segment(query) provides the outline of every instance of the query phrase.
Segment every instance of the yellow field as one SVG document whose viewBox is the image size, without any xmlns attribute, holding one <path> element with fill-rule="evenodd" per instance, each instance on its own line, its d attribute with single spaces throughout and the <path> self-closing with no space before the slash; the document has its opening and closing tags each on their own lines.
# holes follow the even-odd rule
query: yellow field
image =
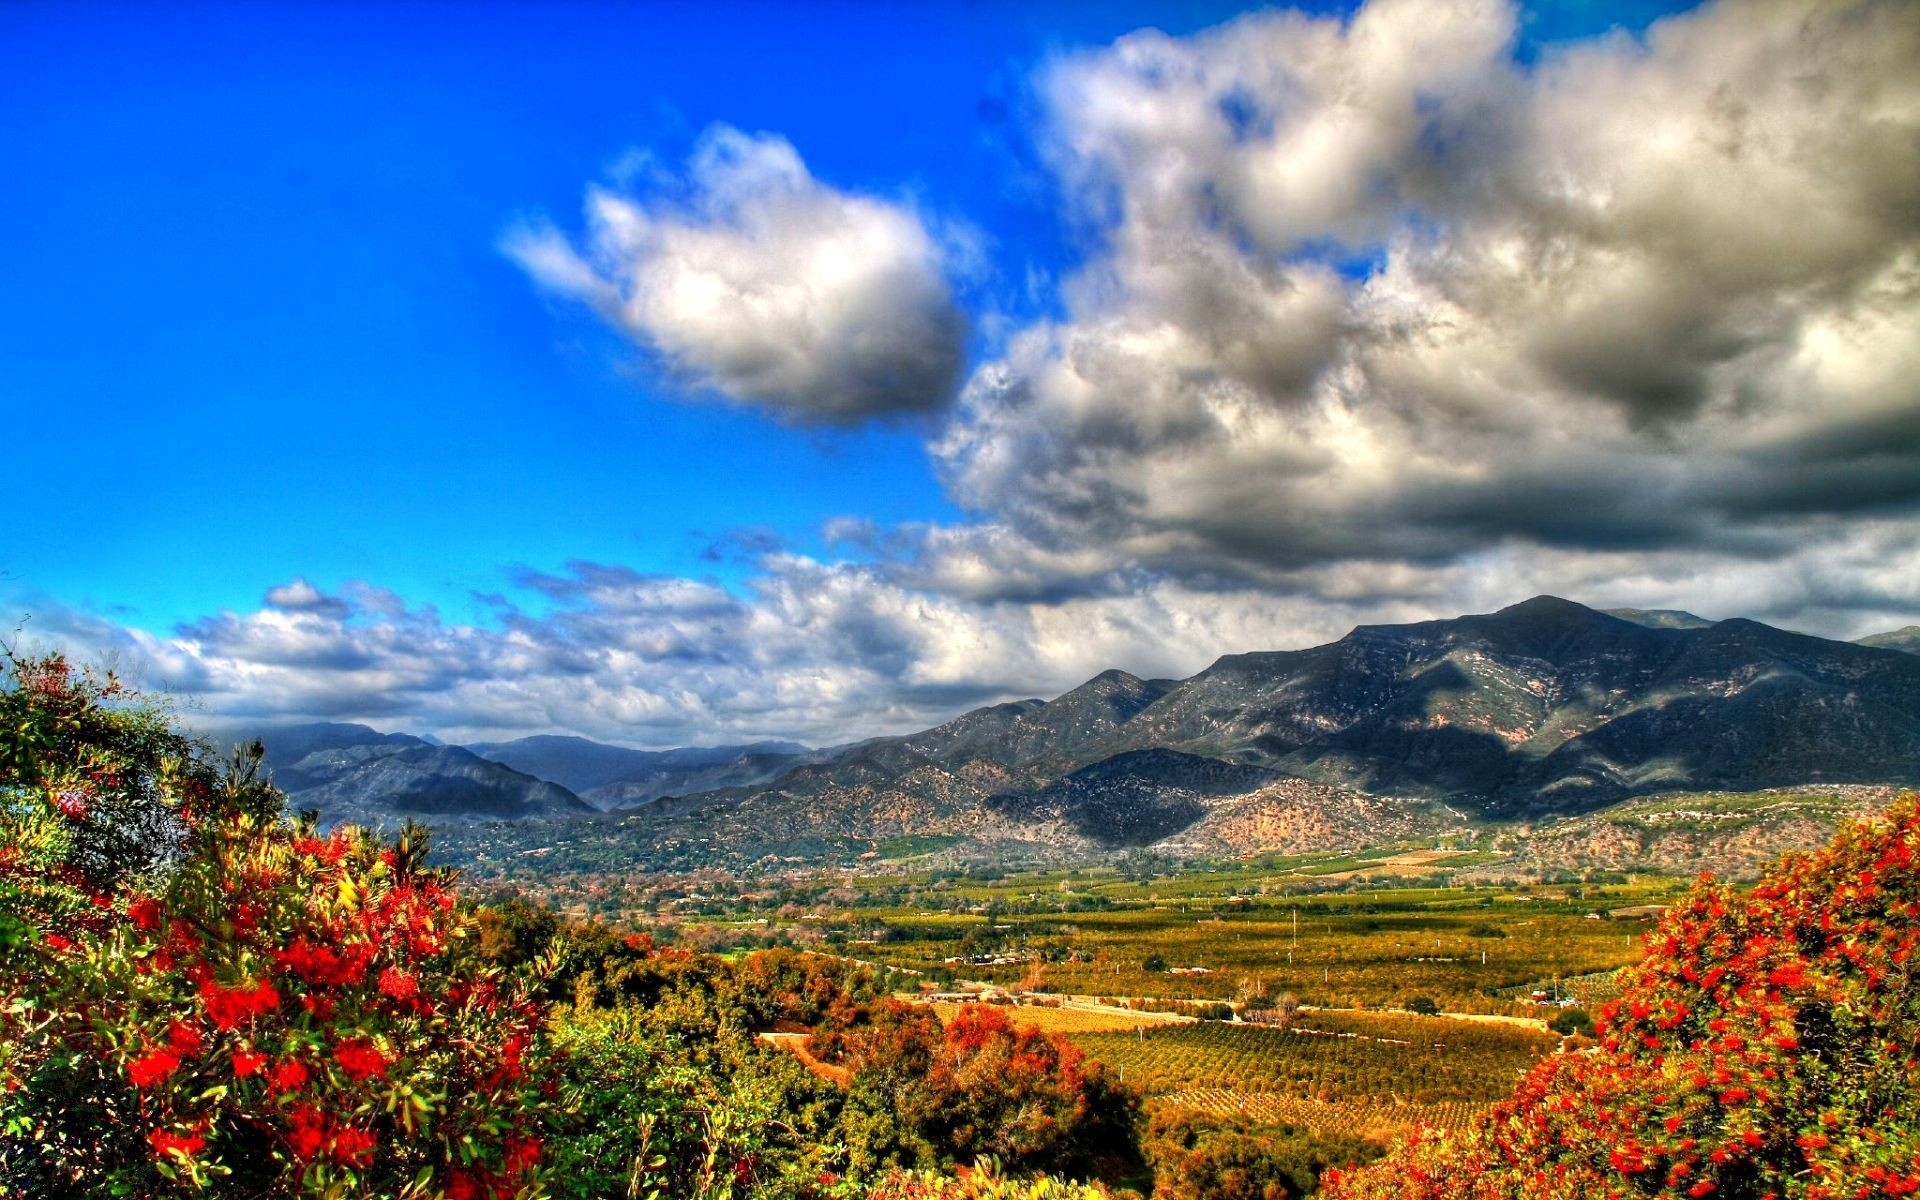
<svg viewBox="0 0 1920 1200">
<path fill-rule="evenodd" d="M 1182 1023 L 1186 1019 L 1165 1014 L 1125 1012 L 1105 1009 L 1057 1008 L 1034 1006 L 1010 1006 L 1002 1010 L 1017 1025 L 1060 1034 L 1078 1034 L 1127 1032 L 1144 1027 L 1157 1027 L 1172 1023 Z M 944 1022 L 950 1022 L 960 1010 L 959 1004 L 940 1002 L 932 1005 Z"/>
<path fill-rule="evenodd" d="M 1266 1123 L 1306 1126 L 1320 1133 L 1391 1138 L 1420 1126 L 1465 1129 L 1489 1106 L 1467 1102 L 1409 1103 L 1327 1102 L 1275 1093 L 1243 1092 L 1221 1089 L 1197 1089 L 1166 1094 L 1155 1099 L 1156 1105 L 1188 1108 L 1223 1116 L 1240 1116 Z"/>
</svg>

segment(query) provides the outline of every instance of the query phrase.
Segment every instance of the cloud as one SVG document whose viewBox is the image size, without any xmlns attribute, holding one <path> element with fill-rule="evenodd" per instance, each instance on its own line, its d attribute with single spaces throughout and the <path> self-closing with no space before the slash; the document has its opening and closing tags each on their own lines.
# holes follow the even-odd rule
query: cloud
<svg viewBox="0 0 1920 1200">
<path fill-rule="evenodd" d="M 1901 3 L 1725 2 L 1519 63 L 1511 8 L 1484 0 L 1374 0 L 1345 21 L 1266 11 L 1184 39 L 1148 31 L 1050 64 L 1037 82 L 1046 157 L 1092 252 L 1037 308 L 1053 316 L 996 331 L 991 356 L 960 377 L 967 330 L 948 283 L 952 254 L 911 210 L 822 185 L 781 139 L 715 129 L 681 178 L 648 177 L 637 195 L 594 190 L 579 245 L 549 229 L 519 229 L 507 249 L 545 287 L 592 305 L 686 382 L 806 425 L 937 410 L 961 389 L 930 450 L 967 523 L 884 525 L 854 513 L 821 530 L 844 561 L 819 560 L 751 528 L 717 536 L 711 554 L 750 569 L 741 589 L 593 563 L 517 574 L 484 625 L 462 625 L 363 584 L 329 595 L 300 578 L 269 591 L 262 606 L 155 633 L 36 603 L 36 634 L 138 663 L 228 720 L 355 719 L 466 740 L 563 731 L 651 747 L 780 737 L 821 744 L 923 728 L 972 705 L 1064 691 L 1107 667 L 1183 677 L 1224 653 L 1314 645 L 1362 624 L 1481 613 L 1544 592 L 1602 607 L 1682 608 L 1850 637 L 1914 622 L 1920 591 L 1920 24 Z"/>
<path fill-rule="evenodd" d="M 1770 562 L 1850 524 L 1920 505 L 1920 27 L 1900 4 L 1723 3 L 1657 23 L 1642 41 L 1620 35 L 1571 46 L 1524 70 L 1512 56 L 1513 13 L 1501 3 L 1374 1 L 1345 22 L 1263 12 L 1186 39 L 1147 31 L 1055 64 L 1042 79 L 1050 157 L 1101 248 L 1065 288 L 1065 316 L 1021 329 L 969 378 L 957 415 L 933 447 L 948 487 L 960 502 L 997 518 L 1009 592 L 1031 593 L 1035 558 L 1070 551 L 1063 579 L 1101 588 L 1127 570 L 1278 585 L 1302 571 L 1358 562 L 1438 567 L 1516 548 L 1546 555 L 1681 552 Z"/>
<path fill-rule="evenodd" d="M 928 727 L 976 705 L 1060 693 L 1113 666 L 1151 677 L 1186 677 L 1225 653 L 1307 646 L 1336 639 L 1357 624 L 1408 621 L 1489 611 L 1537 593 L 1557 593 L 1600 607 L 1687 608 L 1710 617 L 1746 616 L 1849 638 L 1911 623 L 1920 584 L 1920 532 L 1910 520 L 1872 519 L 1772 560 L 1688 551 L 1496 550 L 1429 565 L 1354 560 L 1276 575 L 1259 584 L 1182 580 L 1142 573 L 1109 576 L 1101 587 L 1017 598 L 946 586 L 962 576 L 909 578 L 884 564 L 830 563 L 775 550 L 744 595 L 702 582 L 583 562 L 558 572 L 521 571 L 512 582 L 537 605 L 499 598 L 496 621 L 467 626 L 358 584 L 294 614 L 268 605 L 249 613 L 224 612 L 158 635 L 37 600 L 26 646 L 59 645 L 84 661 L 112 661 L 142 685 L 174 691 L 189 716 L 225 736 L 304 719 L 353 721 L 467 742 L 563 731 L 646 748 L 787 738 L 821 746 Z M 925 559 L 956 573 L 957 549 Z"/>
<path fill-rule="evenodd" d="M 298 577 L 289 583 L 269 588 L 264 597 L 266 607 L 292 613 L 318 612 L 333 616 L 344 616 L 348 609 L 345 602 L 335 597 L 327 596 L 303 577 Z"/>
<path fill-rule="evenodd" d="M 911 209 L 832 188 L 813 177 L 792 145 L 780 138 L 716 126 L 701 139 L 684 179 L 661 181 L 643 197 L 590 188 L 584 244 L 578 249 L 551 227 L 525 226 L 510 232 L 502 246 L 542 287 L 585 302 L 657 355 L 663 367 L 689 387 L 761 408 L 795 424 L 853 425 L 872 419 L 933 412 L 951 402 L 964 368 L 968 324 L 947 280 L 949 252 Z"/>
</svg>

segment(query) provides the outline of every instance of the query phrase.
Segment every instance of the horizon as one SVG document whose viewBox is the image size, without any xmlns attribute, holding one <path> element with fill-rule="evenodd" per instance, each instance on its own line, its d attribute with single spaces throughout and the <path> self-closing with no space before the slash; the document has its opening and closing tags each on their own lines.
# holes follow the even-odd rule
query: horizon
<svg viewBox="0 0 1920 1200">
<path fill-rule="evenodd" d="M 1920 34 L 1894 3 L 1497 3 L 987 5 L 951 2 L 886 13 L 842 3 L 663 12 L 618 8 L 120 5 L 105 14 L 31 4 L 0 11 L 0 103 L 21 116 L 0 137 L 19 180 L 0 203 L 16 243 L 0 263 L 0 361 L 17 455 L 15 513 L 0 558 L 0 633 L 104 661 L 233 729 L 329 720 L 477 742 L 553 733 L 648 749 L 784 740 L 822 747 L 926 728 L 983 705 L 1064 693 L 1104 670 L 1185 679 L 1225 654 L 1326 645 L 1353 628 L 1492 612 L 1530 596 L 1574 596 L 1591 608 L 1675 609 L 1849 640 L 1920 623 Z"/>
<path fill-rule="evenodd" d="M 637 745 L 594 738 L 560 729 L 524 734 L 512 739 L 480 737 L 460 741 L 442 737 L 438 731 L 416 731 L 388 723 L 376 724 L 354 721 L 307 721 L 295 719 L 264 724 L 242 721 L 196 726 L 196 735 L 207 738 L 268 737 L 277 730 L 323 725 L 368 729 L 379 734 L 413 736 L 433 744 L 469 749 L 538 740 L 579 741 L 598 746 L 652 753 L 665 753 L 683 750 L 735 749 L 759 745 L 801 745 L 809 753 L 839 750 L 934 729 L 978 711 L 1008 704 L 1051 703 L 1106 675 L 1117 673 L 1133 675 L 1122 668 L 1108 667 L 1055 694 L 1016 697 L 953 711 L 927 724 L 830 744 L 804 744 L 774 737 L 751 738 L 729 743 L 695 743 L 684 745 Z M 1488 612 L 1458 614 L 1452 618 L 1434 618 L 1443 621 L 1493 616 L 1518 607 L 1546 600 L 1577 605 L 1597 614 L 1628 620 L 1620 614 L 1631 611 L 1654 615 L 1673 615 L 1706 621 L 1710 625 L 1749 619 L 1736 616 L 1709 618 L 1684 610 L 1597 609 L 1563 597 L 1540 594 Z M 1340 637 L 1309 646 L 1250 648 L 1226 652 L 1193 674 L 1202 674 L 1226 659 L 1242 655 L 1318 649 L 1347 639 L 1362 628 L 1398 628 L 1410 623 L 1355 626 Z M 1804 636 L 1820 636 L 1778 626 L 1768 627 Z M 1903 633 L 1918 626 L 1880 632 Z"/>
</svg>

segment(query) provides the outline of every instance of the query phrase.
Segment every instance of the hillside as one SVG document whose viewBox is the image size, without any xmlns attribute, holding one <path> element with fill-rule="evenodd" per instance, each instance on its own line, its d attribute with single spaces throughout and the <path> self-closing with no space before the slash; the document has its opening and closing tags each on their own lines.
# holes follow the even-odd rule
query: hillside
<svg viewBox="0 0 1920 1200">
<path fill-rule="evenodd" d="M 484 820 L 546 820 L 590 814 L 596 810 L 568 789 L 489 761 L 461 747 L 437 745 L 404 734 L 381 734 L 364 726 L 332 723 L 270 729 L 260 734 L 271 778 L 287 795 L 290 808 L 318 810 L 325 825 L 349 821 L 386 825 L 408 817 L 440 824 Z"/>
<path fill-rule="evenodd" d="M 1532 1070 L 1508 1100 L 1466 1132 L 1429 1136 L 1407 1143 L 1381 1164 L 1328 1180 L 1328 1200 L 1488 1200 L 1540 1196 L 1833 1197 L 1920 1193 L 1920 1125 L 1915 1122 L 1920 1065 L 1911 1031 L 1920 1020 L 1920 990 L 1914 987 L 1915 916 L 1920 909 L 1920 810 L 1911 796 L 1874 824 L 1851 827 L 1820 854 L 1787 859 L 1747 896 L 1707 881 L 1669 912 L 1650 940 L 1646 960 L 1625 972 L 1622 995 L 1603 1011 L 1592 1050 L 1554 1055 Z"/>
<path fill-rule="evenodd" d="M 1126 846 L 1195 854 L 1328 850 L 1478 825 L 1535 829 L 1647 795 L 1807 787 L 1895 787 L 1920 782 L 1920 656 L 1807 636 L 1740 619 L 1712 622 L 1678 611 L 1602 613 L 1562 599 L 1539 597 L 1494 613 L 1401 625 L 1360 626 L 1338 641 L 1309 649 L 1229 654 L 1187 680 L 1148 679 L 1111 669 L 1052 700 L 1024 699 L 982 708 L 921 732 L 816 752 L 784 743 L 648 752 L 553 736 L 476 747 L 486 756 L 622 815 L 607 836 L 641 859 L 685 862 L 807 857 L 861 840 L 946 838 L 970 857 L 1040 859 L 1083 857 Z M 1633 862 L 1635 853 L 1678 862 L 1699 849 L 1744 872 L 1758 865 L 1757 851 L 1824 841 L 1836 813 L 1807 818 L 1780 808 L 1755 815 L 1738 838 L 1628 836 L 1619 821 L 1591 822 L 1533 840 L 1530 862 Z M 445 784 L 439 808 L 424 775 L 473 770 L 445 755 L 393 754 L 406 738 L 320 726 L 299 735 L 315 746 L 351 742 L 361 759 L 391 758 L 387 772 L 356 775 L 372 811 L 447 813 L 447 819 L 568 815 L 582 810 L 551 793 L 488 805 Z M 296 793 L 326 783 L 292 761 Z"/>
<path fill-rule="evenodd" d="M 1712 623 L 1680 613 L 1639 614 L 1632 621 L 1545 596 L 1492 614 L 1398 626 L 1367 626 L 1321 648 L 1227 656 L 1186 681 L 1146 680 L 1111 670 L 1052 701 L 1025 700 L 977 710 L 922 733 L 872 742 L 792 769 L 764 785 L 677 798 L 661 808 L 661 831 L 737 846 L 737 834 L 769 846 L 783 836 L 938 834 L 1073 853 L 1127 844 L 1236 850 L 1326 849 L 1373 837 L 1424 834 L 1468 819 L 1506 823 L 1593 811 L 1637 795 L 1708 789 L 1737 792 L 1806 784 L 1900 785 L 1920 780 L 1920 660 L 1735 620 Z M 1831 823 L 1793 828 L 1767 846 L 1823 840 Z M 1293 782 L 1284 809 L 1256 797 L 1284 780 Z"/>
<path fill-rule="evenodd" d="M 748 745 L 683 748 L 660 751 L 645 751 L 603 744 L 579 737 L 545 735 L 498 743 L 478 743 L 466 747 L 478 756 L 566 788 L 598 808 L 610 810 L 645 803 L 665 795 L 764 783 L 811 751 L 808 747 L 786 742 L 761 742 Z"/>
<path fill-rule="evenodd" d="M 1920 655 L 1920 626 L 1907 626 L 1900 629 L 1860 638 L 1854 644 L 1868 647 L 1895 650 L 1910 654 Z"/>
</svg>

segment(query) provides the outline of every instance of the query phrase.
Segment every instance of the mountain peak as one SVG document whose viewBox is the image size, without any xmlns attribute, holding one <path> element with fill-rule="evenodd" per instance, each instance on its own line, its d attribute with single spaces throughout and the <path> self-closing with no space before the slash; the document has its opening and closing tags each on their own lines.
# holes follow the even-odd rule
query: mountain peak
<svg viewBox="0 0 1920 1200">
<path fill-rule="evenodd" d="M 1606 610 L 1607 615 L 1650 628 L 1679 629 L 1698 629 L 1708 627 L 1716 623 L 1688 611 L 1676 609 L 1656 609 L 1615 608 Z"/>
<path fill-rule="evenodd" d="M 1903 628 L 1871 635 L 1858 639 L 1854 644 L 1870 648 L 1887 649 L 1920 655 L 1920 625 L 1910 625 Z"/>
<path fill-rule="evenodd" d="M 1498 610 L 1492 615 L 1500 617 L 1537 619 L 1546 618 L 1584 618 L 1604 615 L 1593 609 L 1570 600 L 1546 594 L 1542 594 Z"/>
</svg>

